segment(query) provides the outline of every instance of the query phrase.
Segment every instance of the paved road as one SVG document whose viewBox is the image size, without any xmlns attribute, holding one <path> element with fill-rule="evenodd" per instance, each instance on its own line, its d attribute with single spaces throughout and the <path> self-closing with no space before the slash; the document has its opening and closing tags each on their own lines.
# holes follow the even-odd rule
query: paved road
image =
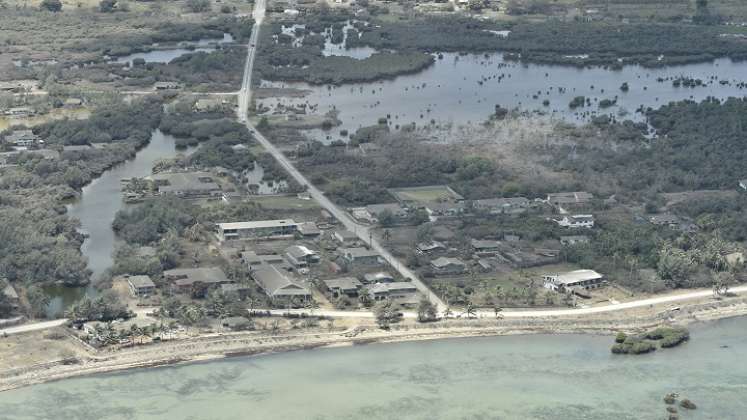
<svg viewBox="0 0 747 420">
<path fill-rule="evenodd" d="M 55 327 L 60 326 L 67 322 L 67 319 L 55 319 L 55 320 L 40 322 L 25 324 L 17 326 L 0 329 L 0 335 L 10 335 L 15 334 L 35 331 L 47 329 Z"/>
<path fill-rule="evenodd" d="M 238 118 L 253 132 L 255 137 L 258 141 L 300 185 L 306 185 L 309 193 L 318 203 L 343 224 L 345 228 L 357 234 L 360 239 L 378 253 L 405 278 L 410 278 L 413 284 L 434 304 L 442 311 L 446 308 L 444 302 L 427 287 L 414 272 L 405 266 L 378 242 L 373 236 L 367 226 L 357 224 L 348 213 L 335 205 L 317 188 L 309 182 L 301 172 L 297 170 L 287 157 L 280 151 L 263 135 L 256 130 L 247 119 L 248 109 L 251 99 L 251 81 L 253 66 L 259 34 L 261 23 L 264 18 L 265 8 L 265 0 L 258 0 L 253 15 L 255 23 L 250 39 L 242 84 L 239 97 Z"/>
<path fill-rule="evenodd" d="M 508 311 L 501 312 L 504 318 L 527 318 L 550 317 L 579 316 L 612 312 L 664 304 L 674 304 L 689 300 L 713 297 L 713 292 L 709 288 L 690 292 L 670 294 L 653 298 L 638 300 L 611 305 L 587 308 L 573 309 L 530 310 Z M 373 313 L 369 311 L 347 311 L 318 309 L 313 311 L 306 309 L 273 309 L 269 311 L 274 315 L 282 315 L 289 312 L 299 314 L 303 313 L 338 318 L 373 318 Z M 747 285 L 730 288 L 730 293 L 743 294 L 747 291 Z M 476 313 L 477 317 L 486 318 L 494 317 L 494 312 L 482 310 Z M 417 313 L 411 312 L 404 312 L 405 318 L 415 318 Z M 457 311 L 454 311 L 454 315 L 464 315 Z M 264 309 L 258 309 L 255 311 L 267 311 Z"/>
</svg>

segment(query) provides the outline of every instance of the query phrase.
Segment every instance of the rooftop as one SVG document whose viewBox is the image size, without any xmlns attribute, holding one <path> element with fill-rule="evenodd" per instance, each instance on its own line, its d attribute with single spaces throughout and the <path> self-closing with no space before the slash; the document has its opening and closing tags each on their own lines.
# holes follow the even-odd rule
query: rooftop
<svg viewBox="0 0 747 420">
<path fill-rule="evenodd" d="M 373 285 L 369 287 L 369 292 L 373 294 L 387 293 L 408 291 L 415 292 L 418 290 L 414 284 L 410 282 L 393 282 L 391 283 L 378 283 Z"/>
<path fill-rule="evenodd" d="M 242 261 L 248 264 L 260 264 L 265 263 L 269 264 L 276 263 L 282 263 L 284 260 L 282 256 L 277 254 L 273 254 L 259 255 L 252 251 L 245 251 L 240 254 Z"/>
<path fill-rule="evenodd" d="M 257 283 L 262 287 L 269 296 L 306 295 L 311 294 L 306 288 L 297 283 L 273 266 L 264 266 L 252 271 L 252 276 Z"/>
<path fill-rule="evenodd" d="M 475 204 L 479 207 L 500 207 L 521 206 L 525 206 L 529 204 L 529 199 L 522 197 L 512 197 L 508 198 L 497 198 L 475 200 Z"/>
<path fill-rule="evenodd" d="M 482 240 L 472 239 L 471 242 L 472 247 L 478 250 L 481 249 L 491 249 L 496 248 L 500 246 L 500 242 L 499 241 L 491 240 Z"/>
<path fill-rule="evenodd" d="M 353 258 L 363 258 L 368 257 L 379 256 L 379 254 L 375 251 L 360 247 L 355 248 L 344 248 L 340 251 L 344 254 L 342 255 L 350 256 Z"/>
<path fill-rule="evenodd" d="M 323 280 L 323 283 L 330 289 L 335 289 L 350 290 L 357 289 L 362 286 L 362 283 L 357 279 L 353 277 L 343 277 L 341 278 Z"/>
<path fill-rule="evenodd" d="M 291 219 L 280 219 L 276 220 L 252 221 L 245 222 L 241 222 L 219 223 L 216 225 L 222 230 L 232 230 L 268 228 L 283 226 L 293 226 L 297 225 L 295 221 Z"/>
<path fill-rule="evenodd" d="M 151 287 L 155 287 L 155 285 L 148 275 L 137 275 L 135 276 L 129 276 L 128 281 L 133 287 L 138 288 Z"/>
<path fill-rule="evenodd" d="M 12 285 L 8 284 L 3 288 L 2 292 L 8 299 L 13 300 L 17 300 L 19 297 L 16 291 Z"/>
<path fill-rule="evenodd" d="M 393 281 L 393 277 L 390 273 L 386 272 L 377 272 L 375 273 L 368 273 L 364 275 L 364 278 L 367 283 L 378 283 L 382 282 Z"/>
<path fill-rule="evenodd" d="M 301 245 L 294 245 L 286 248 L 286 253 L 287 253 L 294 258 L 298 259 L 306 257 L 312 255 L 316 255 L 316 252 L 311 250 L 305 246 Z"/>
<path fill-rule="evenodd" d="M 228 279 L 223 271 L 217 267 L 201 267 L 197 268 L 181 268 L 163 271 L 164 277 L 174 279 L 176 284 L 185 285 L 197 282 L 210 283 L 217 283 L 228 282 Z"/>
<path fill-rule="evenodd" d="M 465 264 L 460 260 L 456 258 L 444 257 L 439 257 L 439 258 L 432 260 L 431 263 L 434 267 L 445 267 L 449 265 L 455 265 L 464 266 Z"/>
<path fill-rule="evenodd" d="M 558 283 L 567 284 L 571 284 L 585 281 L 602 279 L 604 277 L 602 275 L 593 270 L 582 269 L 556 275 L 555 281 Z"/>
</svg>

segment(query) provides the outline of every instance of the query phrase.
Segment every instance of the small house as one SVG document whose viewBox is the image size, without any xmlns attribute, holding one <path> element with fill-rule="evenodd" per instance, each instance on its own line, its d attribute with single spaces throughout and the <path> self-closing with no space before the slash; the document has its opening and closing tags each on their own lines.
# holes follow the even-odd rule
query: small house
<svg viewBox="0 0 747 420">
<path fill-rule="evenodd" d="M 209 112 L 218 109 L 223 105 L 220 101 L 213 99 L 208 99 L 202 98 L 204 99 L 199 99 L 195 102 L 194 106 L 194 110 L 198 112 Z"/>
<path fill-rule="evenodd" d="M 510 198 L 497 198 L 476 200 L 473 202 L 474 208 L 491 214 L 519 214 L 525 212 L 530 204 L 530 200 L 524 197 L 512 197 Z"/>
<path fill-rule="evenodd" d="M 389 283 L 394 282 L 394 277 L 390 273 L 386 272 L 376 272 L 374 273 L 366 273 L 363 277 L 365 285 L 366 284 L 385 283 Z"/>
<path fill-rule="evenodd" d="M 131 294 L 136 297 L 141 297 L 151 295 L 155 293 L 156 289 L 155 285 L 148 275 L 137 275 L 135 276 L 131 276 L 127 278 L 127 281 Z"/>
<path fill-rule="evenodd" d="M 333 235 L 335 240 L 342 245 L 352 245 L 360 242 L 360 238 L 356 234 L 350 231 L 346 230 L 337 230 Z"/>
<path fill-rule="evenodd" d="M 433 254 L 444 251 L 448 248 L 442 243 L 437 241 L 426 242 L 420 243 L 416 245 L 416 251 L 421 254 Z"/>
<path fill-rule="evenodd" d="M 747 191 L 747 179 L 742 179 L 744 180 L 739 181 L 739 185 L 743 190 Z"/>
<path fill-rule="evenodd" d="M 5 142 L 12 145 L 17 148 L 22 149 L 32 149 L 37 147 L 42 142 L 39 136 L 35 135 L 32 130 L 14 130 L 9 134 L 5 136 Z"/>
<path fill-rule="evenodd" d="M 587 192 L 562 192 L 560 193 L 556 193 L 548 194 L 547 198 L 547 202 L 554 207 L 561 209 L 586 205 L 590 203 L 594 196 Z"/>
<path fill-rule="evenodd" d="M 293 302 L 299 303 L 307 301 L 311 299 L 311 292 L 306 288 L 290 277 L 273 266 L 263 266 L 256 269 L 251 272 L 252 277 L 258 285 L 275 304 L 289 304 Z"/>
<path fill-rule="evenodd" d="M 393 222 L 402 222 L 408 218 L 408 213 L 406 209 L 398 203 L 387 203 L 385 204 L 374 204 L 366 206 L 366 210 L 372 217 L 375 221 L 380 222 L 380 217 L 383 215 L 390 214 L 393 218 Z"/>
<path fill-rule="evenodd" d="M 475 253 L 480 256 L 496 255 L 499 251 L 500 246 L 500 242 L 493 240 L 483 240 L 471 239 L 471 245 Z"/>
<path fill-rule="evenodd" d="M 332 296 L 336 298 L 341 296 L 345 296 L 353 298 L 358 296 L 359 291 L 363 285 L 359 280 L 353 277 L 344 277 L 333 279 L 323 280 L 323 283 Z"/>
<path fill-rule="evenodd" d="M 653 215 L 649 217 L 649 222 L 657 226 L 666 226 L 675 229 L 678 227 L 682 220 L 677 216 L 672 214 L 656 214 L 658 215 Z"/>
<path fill-rule="evenodd" d="M 9 282 L 2 288 L 2 292 L 11 305 L 12 309 L 17 309 L 20 301 L 17 292 L 13 286 Z"/>
<path fill-rule="evenodd" d="M 430 265 L 434 273 L 438 275 L 455 275 L 462 274 L 468 270 L 466 266 L 460 259 L 455 258 L 440 257 L 436 259 L 431 261 Z"/>
<path fill-rule="evenodd" d="M 543 276 L 545 287 L 552 290 L 563 292 L 567 290 L 580 289 L 586 290 L 601 287 L 604 282 L 604 277 L 600 274 L 593 270 L 583 269 L 560 274 L 549 274 Z"/>
<path fill-rule="evenodd" d="M 321 231 L 318 227 L 315 222 L 302 222 L 304 223 L 299 223 L 297 228 L 298 232 L 304 237 L 310 238 L 317 237 L 321 235 Z"/>
<path fill-rule="evenodd" d="M 553 219 L 553 221 L 562 227 L 569 228 L 593 228 L 595 223 L 594 215 L 566 215 L 559 219 Z"/>
<path fill-rule="evenodd" d="M 191 291 L 194 285 L 200 283 L 208 287 L 218 287 L 222 284 L 228 284 L 234 282 L 227 278 L 224 272 L 219 267 L 200 267 L 198 268 L 187 268 L 173 269 L 164 271 L 163 275 L 166 280 L 171 282 L 178 291 L 183 292 L 187 292 Z"/>
<path fill-rule="evenodd" d="M 566 236 L 561 236 L 560 241 L 561 245 L 566 246 L 570 246 L 582 244 L 585 244 L 589 242 L 589 237 L 585 235 L 568 235 Z"/>
<path fill-rule="evenodd" d="M 354 248 L 343 248 L 341 251 L 341 258 L 347 263 L 351 265 L 378 265 L 382 263 L 382 257 L 375 251 L 360 247 Z"/>
<path fill-rule="evenodd" d="M 234 283 L 228 284 L 221 284 L 221 291 L 225 293 L 235 293 L 241 301 L 250 296 L 252 292 L 252 287 L 248 285 L 244 284 Z"/>
<path fill-rule="evenodd" d="M 175 90 L 180 88 L 179 84 L 175 82 L 156 82 L 154 85 L 154 89 L 158 91 L 167 90 Z"/>
<path fill-rule="evenodd" d="M 319 254 L 302 245 L 293 245 L 285 250 L 288 261 L 296 268 L 302 268 L 307 267 L 311 264 L 318 263 L 320 260 Z"/>
<path fill-rule="evenodd" d="M 416 296 L 418 292 L 416 286 L 409 282 L 394 282 L 392 283 L 380 283 L 372 285 L 369 289 L 369 294 L 372 299 L 376 301 L 391 299 L 396 301 L 402 299 L 410 299 Z"/>
</svg>

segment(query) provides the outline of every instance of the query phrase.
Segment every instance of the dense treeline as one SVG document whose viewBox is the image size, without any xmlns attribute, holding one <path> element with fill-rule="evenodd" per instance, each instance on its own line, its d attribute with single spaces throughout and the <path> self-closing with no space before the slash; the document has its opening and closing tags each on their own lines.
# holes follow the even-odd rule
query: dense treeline
<svg viewBox="0 0 747 420">
<path fill-rule="evenodd" d="M 348 47 L 367 46 L 379 49 L 414 50 L 437 52 L 445 51 L 472 52 L 502 51 L 520 53 L 522 59 L 535 61 L 585 65 L 602 64 L 618 65 L 617 58 L 626 57 L 626 63 L 637 63 L 649 66 L 660 66 L 710 60 L 717 57 L 747 58 L 747 45 L 733 38 L 718 36 L 724 32 L 724 28 L 696 25 L 653 23 L 637 24 L 624 24 L 605 22 L 563 22 L 557 21 L 508 23 L 499 29 L 492 24 L 463 17 L 428 17 L 399 22 L 376 22 L 376 25 L 359 26 L 360 36 L 349 36 L 346 41 Z M 498 29 L 512 31 L 507 37 L 498 36 L 488 31 Z M 587 59 L 563 56 L 589 54 Z"/>
<path fill-rule="evenodd" d="M 175 197 L 168 196 L 161 199 L 148 201 L 132 209 L 119 211 L 116 215 L 112 226 L 117 235 L 128 242 L 143 245 L 149 244 L 158 240 L 169 231 L 174 231 L 180 234 L 188 227 L 195 223 L 195 207 L 190 203 Z"/>
<path fill-rule="evenodd" d="M 243 47 L 225 47 L 210 52 L 200 51 L 183 55 L 174 59 L 168 63 L 147 63 L 125 68 L 118 66 L 109 66 L 108 71 L 124 80 L 127 85 L 134 86 L 148 86 L 159 81 L 176 81 L 191 86 L 203 85 L 203 88 L 216 90 L 225 89 L 236 89 L 240 84 L 246 52 Z"/>
<path fill-rule="evenodd" d="M 317 185 L 322 184 L 326 193 L 345 204 L 355 205 L 391 201 L 385 189 L 390 188 L 442 184 L 449 184 L 468 198 L 482 198 L 500 195 L 498 179 L 508 179 L 508 175 L 495 166 L 494 162 L 488 159 L 476 156 L 466 156 L 457 150 L 419 142 L 407 136 L 383 135 L 377 141 L 381 147 L 381 154 L 363 157 L 357 154 L 347 152 L 344 147 L 326 147 L 319 144 L 308 149 L 299 161 L 299 166 L 310 175 L 311 181 Z"/>
<path fill-rule="evenodd" d="M 148 245 L 157 244 L 159 248 L 164 247 L 164 239 L 171 235 L 178 237 L 191 237 L 196 238 L 210 231 L 214 223 L 241 220 L 254 220 L 278 216 L 278 212 L 265 210 L 259 204 L 248 202 L 233 203 L 228 205 L 221 203 L 198 206 L 188 201 L 172 196 L 162 196 L 154 199 L 132 208 L 119 211 L 116 215 L 112 226 L 116 233 L 129 244 L 138 245 Z M 125 250 L 121 257 L 126 260 L 128 254 Z M 174 249 L 169 244 L 165 250 Z M 174 239 L 165 243 L 173 243 Z"/>
<path fill-rule="evenodd" d="M 35 133 L 43 137 L 51 148 L 73 144 L 108 143 L 105 148 L 61 153 L 60 159 L 45 159 L 35 154 L 22 154 L 16 159 L 17 166 L 4 169 L 0 182 L 0 244 L 0 275 L 17 285 L 62 283 L 68 285 L 86 284 L 89 280 L 90 272 L 79 248 L 83 239 L 76 231 L 78 224 L 67 216 L 63 201 L 75 197 L 77 190 L 109 167 L 128 158 L 149 139 L 151 130 L 158 126 L 161 114 L 161 103 L 156 99 L 144 99 L 130 103 L 114 102 L 96 108 L 89 119 L 77 121 L 64 120 L 54 121 L 34 128 Z"/>
<path fill-rule="evenodd" d="M 714 99 L 708 99 L 698 103 L 690 101 L 671 103 L 656 110 L 649 110 L 647 115 L 657 137 L 650 141 L 645 138 L 641 126 L 628 123 L 614 123 L 601 126 L 600 139 L 611 139 L 621 145 L 614 151 L 608 148 L 580 146 L 576 149 L 578 158 L 566 154 L 567 150 L 558 152 L 554 165 L 557 170 L 569 170 L 581 176 L 586 187 L 594 190 L 598 184 L 598 176 L 609 178 L 616 184 L 616 191 L 629 195 L 648 196 L 656 193 L 706 189 L 735 189 L 738 181 L 745 177 L 745 163 L 747 155 L 747 100 L 732 98 L 722 103 Z"/>
<path fill-rule="evenodd" d="M 151 32 L 136 34 L 114 35 L 103 37 L 78 45 L 77 48 L 82 51 L 96 52 L 107 55 L 119 56 L 151 50 L 154 44 L 163 43 L 176 43 L 186 41 L 197 41 L 207 39 L 222 39 L 224 33 L 229 33 L 238 41 L 245 41 L 250 36 L 253 20 L 248 17 L 236 17 L 230 16 L 212 20 L 202 23 L 170 22 L 162 22 Z"/>
</svg>

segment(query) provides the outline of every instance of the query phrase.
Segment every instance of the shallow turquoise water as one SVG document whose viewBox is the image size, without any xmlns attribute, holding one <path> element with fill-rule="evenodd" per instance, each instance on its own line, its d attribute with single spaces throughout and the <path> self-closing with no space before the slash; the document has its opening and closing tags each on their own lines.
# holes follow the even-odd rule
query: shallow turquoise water
<svg viewBox="0 0 747 420">
<path fill-rule="evenodd" d="M 0 393 L 0 418 L 21 419 L 481 419 L 666 419 L 663 395 L 675 391 L 699 404 L 697 411 L 681 413 L 681 419 L 740 419 L 747 414 L 747 366 L 742 360 L 747 354 L 746 319 L 731 319 L 699 326 L 692 331 L 692 340 L 682 347 L 643 356 L 612 356 L 609 351 L 612 337 L 582 336 L 523 336 L 445 340 L 439 341 L 375 345 L 307 351 L 73 379 Z"/>
</svg>

